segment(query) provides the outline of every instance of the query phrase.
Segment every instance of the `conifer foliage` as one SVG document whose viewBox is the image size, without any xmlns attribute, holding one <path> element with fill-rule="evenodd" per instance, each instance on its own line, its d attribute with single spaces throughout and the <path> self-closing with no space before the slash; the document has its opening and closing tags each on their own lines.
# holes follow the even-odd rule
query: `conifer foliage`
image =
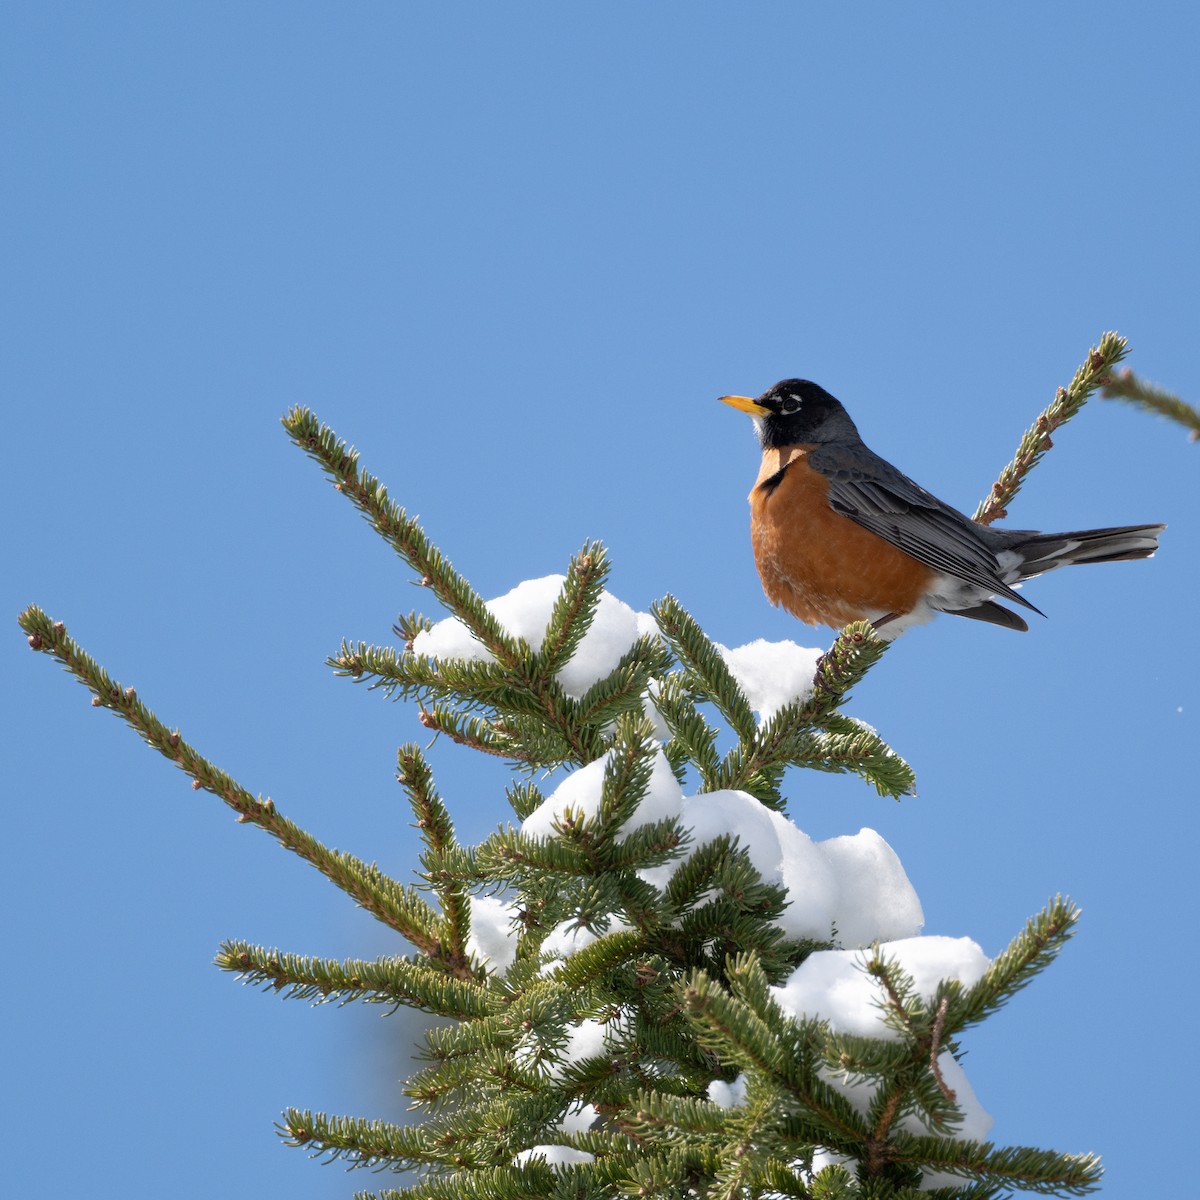
<svg viewBox="0 0 1200 1200">
<path fill-rule="evenodd" d="M 288 1109 L 281 1136 L 313 1155 L 400 1173 L 371 1196 L 420 1200 L 597 1200 L 621 1197 L 985 1198 L 1013 1190 L 1082 1195 L 1098 1184 L 1097 1160 L 1031 1148 L 999 1148 L 978 1137 L 977 1107 L 955 1058 L 963 1033 L 998 1009 L 1052 960 L 1074 930 L 1076 909 L 1055 898 L 994 961 L 937 966 L 938 942 L 894 922 L 911 889 L 883 841 L 812 845 L 783 815 L 785 772 L 794 767 L 856 774 L 885 797 L 911 793 L 913 772 L 875 732 L 841 712 L 851 689 L 886 651 L 865 623 L 846 627 L 817 665 L 811 685 L 768 713 L 682 605 L 669 596 L 595 679 L 569 676 L 607 598 L 608 561 L 601 545 L 588 541 L 568 565 L 538 636 L 521 636 L 481 598 L 343 442 L 300 407 L 283 424 L 471 638 L 470 656 L 435 657 L 420 650 L 434 623 L 417 612 L 399 618 L 400 648 L 344 644 L 330 662 L 336 672 L 415 702 L 420 725 L 463 749 L 495 757 L 517 769 L 505 793 L 511 819 L 478 845 L 462 845 L 424 750 L 414 741 L 399 748 L 397 773 L 424 843 L 416 886 L 322 844 L 224 773 L 93 661 L 58 623 L 32 607 L 19 618 L 32 648 L 52 656 L 193 781 L 306 860 L 409 944 L 409 953 L 370 961 L 328 961 L 231 940 L 216 955 L 222 970 L 295 999 L 413 1006 L 445 1020 L 426 1035 L 428 1064 L 404 1088 L 421 1117 L 414 1125 Z M 868 902 L 842 896 L 805 925 L 803 889 L 820 875 L 836 893 L 836 866 L 870 853 L 865 888 L 891 886 Z M 1061 390 L 1056 412 L 1035 427 L 991 504 L 1006 504 L 1064 416 Z M 1104 381 L 1126 346 L 1107 334 L 1070 386 L 1075 409 Z M 754 849 L 761 832 L 809 863 L 800 877 L 772 871 Z M 862 997 L 857 1016 L 812 999 L 833 978 Z M 547 773 L 565 771 L 569 786 L 544 794 Z M 854 926 L 855 904 L 871 911 Z"/>
</svg>

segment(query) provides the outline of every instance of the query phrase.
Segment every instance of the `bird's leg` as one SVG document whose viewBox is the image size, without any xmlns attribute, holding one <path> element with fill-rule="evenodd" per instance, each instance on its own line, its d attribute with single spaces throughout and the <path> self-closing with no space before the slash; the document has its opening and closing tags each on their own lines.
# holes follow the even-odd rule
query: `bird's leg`
<svg viewBox="0 0 1200 1200">
<path fill-rule="evenodd" d="M 886 615 L 872 622 L 872 628 L 877 631 L 890 622 L 905 614 L 894 612 Z"/>
</svg>

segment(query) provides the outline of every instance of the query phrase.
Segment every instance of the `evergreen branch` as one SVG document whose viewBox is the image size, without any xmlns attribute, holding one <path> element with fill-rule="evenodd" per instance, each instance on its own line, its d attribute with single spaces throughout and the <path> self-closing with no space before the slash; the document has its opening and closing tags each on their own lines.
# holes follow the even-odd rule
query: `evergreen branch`
<svg viewBox="0 0 1200 1200">
<path fill-rule="evenodd" d="M 616 874 L 622 877 L 636 869 L 658 865 L 676 854 L 686 839 L 675 817 L 643 825 L 625 838 L 613 840 L 605 836 L 597 817 L 584 817 L 576 809 L 568 808 L 554 823 L 554 837 L 533 837 L 510 827 L 496 831 L 477 847 L 474 857 L 474 878 L 482 877 L 490 881 L 526 882 L 530 875 L 545 873 L 582 879 L 600 879 Z"/>
<path fill-rule="evenodd" d="M 534 1000 L 524 995 L 508 1010 L 498 1014 L 448 1027 L 439 1027 L 426 1030 L 424 1034 L 429 1056 L 438 1060 L 438 1066 L 431 1069 L 436 1072 L 453 1059 L 465 1060 L 484 1051 L 509 1050 L 519 1037 L 517 1027 L 523 1017 L 517 1014 L 518 1005 L 522 1006 L 522 1013 L 527 1014 L 537 1007 L 535 1001 L 545 1000 L 545 988 Z M 539 1090 L 534 1086 L 538 1079 L 536 1072 L 527 1073 L 528 1090 Z M 551 999 L 556 1002 L 562 999 L 557 993 L 551 993 Z"/>
<path fill-rule="evenodd" d="M 664 897 L 667 907 L 654 934 L 654 945 L 670 962 L 687 967 L 701 967 L 727 980 L 735 992 L 740 995 L 732 974 L 737 961 L 729 958 L 739 952 L 753 952 L 767 976 L 777 984 L 813 950 L 828 946 L 789 941 L 776 923 L 784 910 L 785 892 L 779 885 L 765 884 L 746 853 L 729 835 L 723 835 L 697 847 L 678 867 L 666 885 Z M 764 1018 L 775 1009 L 756 1009 Z"/>
<path fill-rule="evenodd" d="M 814 696 L 801 707 L 810 724 L 823 724 L 849 697 L 849 692 L 885 654 L 890 644 L 877 636 L 872 623 L 865 621 L 849 623 L 838 635 L 831 647 L 820 659 L 814 678 Z"/>
<path fill-rule="evenodd" d="M 470 1019 L 488 1015 L 493 1007 L 489 991 L 478 984 L 453 977 L 426 964 L 397 957 L 385 957 L 373 961 L 324 959 L 283 953 L 239 941 L 225 941 L 214 960 L 219 969 L 238 974 L 245 983 L 282 992 L 287 998 L 308 1000 L 315 1003 L 360 1001 L 417 1007 L 447 1017 Z"/>
<path fill-rule="evenodd" d="M 414 743 L 408 743 L 398 748 L 397 780 L 404 789 L 417 818 L 417 826 L 430 849 L 440 854 L 457 847 L 453 825 L 446 806 L 433 787 L 432 772 L 419 747 Z"/>
<path fill-rule="evenodd" d="M 684 1012 L 696 1030 L 701 1043 L 728 1062 L 744 1067 L 753 1067 L 769 1075 L 776 1075 L 783 1058 L 783 1051 L 778 1038 L 767 1024 L 749 1005 L 724 991 L 701 970 L 691 973 L 681 985 L 680 995 Z"/>
<path fill-rule="evenodd" d="M 1070 1155 L 1021 1146 L 996 1149 L 992 1144 L 961 1140 L 896 1134 L 894 1140 L 887 1146 L 885 1156 L 888 1162 L 951 1172 L 996 1187 L 1018 1187 L 1025 1191 L 1048 1195 L 1085 1195 L 1098 1189 L 1102 1172 L 1100 1160 L 1093 1154 Z"/>
<path fill-rule="evenodd" d="M 793 1200 L 835 1200 L 835 1194 L 822 1187 L 810 1190 L 797 1176 L 793 1168 L 786 1163 L 776 1158 L 767 1158 L 760 1166 L 763 1183 L 769 1195 L 787 1197 Z M 845 1191 L 836 1195 L 845 1196 L 848 1200 L 853 1194 L 848 1186 Z M 849 1177 L 847 1173 L 846 1180 L 849 1185 Z"/>
<path fill-rule="evenodd" d="M 433 659 L 388 647 L 343 643 L 337 655 L 328 662 L 337 672 L 427 706 L 434 699 L 455 701 L 460 707 L 452 709 L 437 707 L 432 721 L 421 715 L 422 724 L 444 732 L 459 744 L 531 765 L 554 766 L 567 762 L 586 763 L 603 754 L 608 745 L 600 723 L 614 720 L 618 714 L 642 710 L 642 699 L 653 669 L 666 669 L 660 662 L 664 652 L 654 639 L 640 638 L 609 676 L 597 682 L 580 702 L 568 696 L 556 679 L 529 661 L 518 671 L 496 662 L 461 659 Z M 487 719 L 467 716 L 470 709 L 484 709 Z"/>
<path fill-rule="evenodd" d="M 506 798 L 518 820 L 523 822 L 544 803 L 546 798 L 537 785 L 529 781 L 523 780 L 510 784 L 506 789 Z"/>
<path fill-rule="evenodd" d="M 888 644 L 877 636 L 869 622 L 861 621 L 846 626 L 820 661 L 815 677 L 813 695 L 805 702 L 788 705 L 729 752 L 716 775 L 715 789 L 730 788 L 748 791 L 770 807 L 780 809 L 784 806 L 778 788 L 784 767 L 809 761 L 813 756 L 812 729 L 827 726 L 852 689 L 883 656 Z M 875 756 L 871 761 L 871 771 L 861 770 L 882 794 L 898 798 L 915 790 L 915 779 L 909 766 L 881 742 L 876 746 L 868 736 L 860 745 L 872 747 Z M 845 720 L 831 724 L 835 733 L 845 733 Z"/>
<path fill-rule="evenodd" d="M 880 795 L 894 797 L 913 794 L 915 779 L 911 767 L 870 727 L 838 713 L 826 718 L 821 730 L 809 732 L 797 730 L 798 736 L 786 755 L 788 765 L 802 765 L 829 773 L 854 773 L 873 786 Z M 776 716 L 780 720 L 795 721 L 782 709 Z"/>
<path fill-rule="evenodd" d="M 876 1142 L 883 1142 L 903 1110 L 915 1107 L 923 1112 L 927 1124 L 943 1132 L 959 1124 L 963 1116 L 953 1091 L 946 1086 L 937 1060 L 942 1045 L 950 996 L 961 997 L 961 985 L 956 981 L 942 981 L 935 1008 L 931 1010 L 916 989 L 911 977 L 893 960 L 887 959 L 880 947 L 866 965 L 866 973 L 878 982 L 885 996 L 884 1018 L 887 1025 L 902 1035 L 903 1041 L 896 1043 L 873 1039 L 840 1038 L 839 1055 L 843 1067 L 879 1077 L 883 1080 L 871 1107 Z M 847 1063 L 846 1047 L 856 1047 L 858 1063 Z"/>
<path fill-rule="evenodd" d="M 745 852 L 739 849 L 723 859 L 719 876 L 713 880 L 715 895 L 705 897 L 705 902 L 682 916 L 675 925 L 680 936 L 705 942 L 717 940 L 730 946 L 729 954 L 757 949 L 751 943 L 766 935 L 782 941 L 782 931 L 772 924 L 781 916 L 786 904 L 786 892 L 780 884 L 765 884 Z M 725 976 L 727 965 L 723 956 L 720 960 L 721 975 Z M 749 926 L 743 932 L 741 925 Z"/>
<path fill-rule="evenodd" d="M 508 739 L 518 752 L 513 756 L 520 762 L 551 769 L 565 765 L 577 766 L 586 764 L 603 755 L 609 747 L 611 731 L 579 722 L 575 716 L 574 701 L 564 698 L 561 713 L 553 718 L 512 713 L 501 714 L 495 722 L 496 733 Z"/>
<path fill-rule="evenodd" d="M 732 834 L 721 834 L 710 841 L 701 844 L 679 865 L 666 885 L 666 896 L 679 913 L 685 912 L 700 904 L 714 886 L 718 872 L 723 872 L 732 856 L 739 853 L 748 864 L 748 857 L 744 850 L 738 850 L 738 838 Z"/>
<path fill-rule="evenodd" d="M 619 929 L 606 934 L 590 945 L 572 954 L 554 969 L 553 980 L 577 992 L 586 988 L 632 961 L 645 947 L 645 937 L 640 931 Z"/>
<path fill-rule="evenodd" d="M 1137 377 L 1128 367 L 1108 378 L 1101 393 L 1106 399 L 1122 399 L 1141 409 L 1174 421 L 1188 429 L 1190 441 L 1200 440 L 1200 409 L 1184 401 L 1176 395 Z"/>
<path fill-rule="evenodd" d="M 379 688 L 406 699 L 428 700 L 435 697 L 452 697 L 467 707 L 485 706 L 493 711 L 544 717 L 567 699 L 557 684 L 548 682 L 533 690 L 528 679 L 495 662 L 466 659 L 434 659 L 397 650 L 393 647 L 379 647 L 360 643 L 354 648 L 344 641 L 337 655 L 326 662 L 337 674 L 368 682 L 369 689 Z"/>
<path fill-rule="evenodd" d="M 662 678 L 671 667 L 670 652 L 659 637 L 643 634 L 633 645 L 610 674 L 594 683 L 576 703 L 576 720 L 582 725 L 602 725 L 612 721 L 627 712 L 643 712 L 646 692 L 652 680 Z"/>
<path fill-rule="evenodd" d="M 756 723 L 749 703 L 716 645 L 707 638 L 698 624 L 674 597 L 669 595 L 652 605 L 651 611 L 663 635 L 687 670 L 696 680 L 705 697 L 717 706 L 734 731 L 744 740 L 754 738 Z"/>
<path fill-rule="evenodd" d="M 464 659 L 436 659 L 387 646 L 344 643 L 329 664 L 336 672 L 429 707 L 433 701 L 453 701 L 453 709 L 439 707 L 420 717 L 425 726 L 444 732 L 459 744 L 530 765 L 546 766 L 593 761 L 607 749 L 606 726 L 626 713 L 643 713 L 644 696 L 651 679 L 668 671 L 670 655 L 658 637 L 641 636 L 610 673 L 596 682 L 578 702 L 567 694 L 556 676 L 580 642 L 598 604 L 607 567 L 602 545 L 590 542 L 575 560 L 547 630 L 548 647 L 535 654 L 522 643 L 511 661 Z M 468 716 L 463 710 L 484 710 L 484 720 Z"/>
<path fill-rule="evenodd" d="M 678 739 L 669 738 L 662 746 L 664 755 L 672 772 L 683 787 L 687 785 L 689 767 L 692 763 L 686 748 Z M 700 785 L 692 790 L 699 792 L 711 790 L 702 774 Z"/>
<path fill-rule="evenodd" d="M 784 1036 L 779 1039 L 782 1053 L 777 1068 L 767 1073 L 771 1084 L 786 1093 L 786 1134 L 793 1143 L 823 1146 L 851 1157 L 858 1157 L 874 1143 L 872 1127 L 866 1116 L 840 1091 L 827 1081 L 827 1073 L 857 1074 L 853 1067 L 838 1061 L 837 1044 L 840 1039 L 834 1037 L 825 1021 L 784 1017 L 782 1024 Z M 777 1007 L 772 1000 L 766 1007 L 757 1003 L 751 994 L 747 1007 L 761 1011 L 765 1025 L 774 1026 Z"/>
<path fill-rule="evenodd" d="M 441 890 L 446 884 L 461 885 L 468 893 L 473 885 L 492 885 L 496 881 L 475 863 L 474 848 L 466 848 L 457 845 L 437 852 L 429 847 L 422 851 L 421 861 L 425 869 L 423 877 L 440 896 Z"/>
<path fill-rule="evenodd" d="M 597 821 L 597 848 L 602 852 L 612 847 L 646 795 L 658 746 L 646 719 L 625 717 L 618 724 L 612 748 L 604 763 L 600 809 Z"/>
<path fill-rule="evenodd" d="M 671 1146 L 663 1153 L 656 1154 L 647 1149 L 625 1161 L 628 1177 L 622 1183 L 619 1195 L 657 1200 L 688 1200 L 701 1194 L 700 1182 L 713 1174 L 719 1167 L 719 1157 L 715 1151 L 699 1146 Z"/>
<path fill-rule="evenodd" d="M 818 1048 L 823 1062 L 830 1072 L 863 1078 L 897 1076 L 915 1063 L 923 1063 L 927 1057 L 924 1048 L 910 1040 L 893 1039 L 841 1032 L 831 1032 Z"/>
<path fill-rule="evenodd" d="M 548 873 L 570 877 L 592 877 L 604 874 L 608 868 L 594 853 L 586 835 L 587 827 L 593 823 L 586 819 L 581 820 L 576 810 L 568 808 L 555 824 L 558 837 L 539 838 L 531 837 L 511 828 L 497 830 L 478 846 L 475 857 L 476 865 L 494 881 L 503 882 Z"/>
<path fill-rule="evenodd" d="M 637 1015 L 634 1024 L 637 1043 L 641 1050 L 641 1062 L 657 1064 L 670 1064 L 668 1069 L 655 1072 L 650 1080 L 639 1080 L 639 1085 L 652 1086 L 656 1092 L 690 1097 L 705 1091 L 715 1076 L 723 1073 L 723 1068 L 710 1051 L 700 1045 L 674 1002 L 678 995 L 666 986 L 648 989 L 661 992 L 662 1004 L 656 1004 Z M 625 1113 L 628 1103 L 628 1093 L 619 1097 L 612 1112 Z M 677 978 L 678 972 L 663 971 L 660 978 L 665 982 Z"/>
<path fill-rule="evenodd" d="M 287 1145 L 307 1149 L 312 1157 L 327 1161 L 346 1160 L 351 1167 L 374 1167 L 401 1170 L 423 1165 L 457 1165 L 447 1161 L 452 1156 L 430 1144 L 431 1140 L 423 1127 L 398 1125 L 385 1121 L 333 1116 L 290 1108 L 284 1110 L 282 1123 L 277 1125 L 277 1131 Z"/>
<path fill-rule="evenodd" d="M 497 757 L 512 759 L 532 766 L 535 762 L 498 721 L 454 711 L 436 704 L 432 709 L 419 708 L 418 719 L 421 725 L 437 734 L 444 734 L 456 744 Z"/>
<path fill-rule="evenodd" d="M 641 1138 L 657 1129 L 673 1130 L 684 1136 L 711 1143 L 725 1133 L 728 1121 L 728 1112 L 709 1100 L 691 1096 L 675 1096 L 652 1090 L 641 1090 L 631 1098 L 631 1111 L 621 1115 L 620 1126 L 632 1135 Z"/>
<path fill-rule="evenodd" d="M 765 1022 L 774 1028 L 785 1023 L 785 1015 L 771 993 L 771 982 L 763 968 L 760 956 L 756 953 L 742 951 L 731 958 L 726 969 L 726 978 L 734 995 L 749 1006 Z"/>
<path fill-rule="evenodd" d="M 676 857 L 688 840 L 688 836 L 677 817 L 669 817 L 642 825 L 602 848 L 604 858 L 610 870 L 628 873 L 660 865 Z"/>
<path fill-rule="evenodd" d="M 716 790 L 716 779 L 720 763 L 715 747 L 718 731 L 709 725 L 688 692 L 679 673 L 671 673 L 662 679 L 653 697 L 653 703 L 665 721 L 675 744 L 679 747 L 687 761 L 693 763 L 699 772 L 703 790 Z"/>
<path fill-rule="evenodd" d="M 677 956 L 683 964 L 695 963 L 715 977 L 720 977 L 729 956 L 741 949 L 749 949 L 759 954 L 774 977 L 781 981 L 794 965 L 793 947 L 772 920 L 776 920 L 783 907 L 782 890 L 762 886 L 761 893 L 774 892 L 772 908 L 766 912 L 759 907 L 753 908 L 731 897 L 719 897 L 683 919 L 674 943 L 664 936 L 658 940 L 665 954 L 677 944 L 683 951 Z"/>
<path fill-rule="evenodd" d="M 54 622 L 41 610 L 33 605 L 20 614 L 19 621 L 33 649 L 51 655 L 93 694 L 92 705 L 113 710 L 149 745 L 191 777 L 194 789 L 210 791 L 236 812 L 241 823 L 257 825 L 276 839 L 283 847 L 309 862 L 380 921 L 397 931 L 436 963 L 462 978 L 473 978 L 469 965 L 444 956 L 442 944 L 442 920 L 415 892 L 351 855 L 328 848 L 280 814 L 272 800 L 257 798 L 195 750 L 177 731 L 167 728 L 138 697 L 134 688 L 121 686 L 70 638 L 62 622 Z"/>
<path fill-rule="evenodd" d="M 765 1185 L 760 1162 L 765 1147 L 777 1139 L 772 1137 L 779 1122 L 780 1110 L 779 1097 L 762 1088 L 762 1093 L 755 1098 L 753 1089 L 746 1104 L 730 1113 L 727 1127 L 735 1139 L 723 1148 L 722 1161 L 708 1192 L 714 1200 L 737 1200 L 746 1195 L 761 1195 Z"/>
<path fill-rule="evenodd" d="M 877 947 L 864 967 L 865 973 L 876 981 L 880 986 L 885 998 L 883 1016 L 886 1024 L 904 1037 L 917 1041 L 922 1039 L 925 1014 L 924 1001 L 916 990 L 912 979 L 895 960 L 887 958 L 883 947 Z"/>
<path fill-rule="evenodd" d="M 574 654 L 593 621 L 610 567 L 605 549 L 600 543 L 589 541 L 570 562 L 562 590 L 554 605 L 541 648 L 537 653 L 536 662 L 538 671 L 553 676 L 562 670 Z"/>
<path fill-rule="evenodd" d="M 545 1139 L 531 1146 L 568 1147 L 584 1150 L 594 1155 L 596 1160 L 551 1165 L 537 1153 L 518 1164 L 439 1172 L 408 1188 L 356 1194 L 356 1200 L 545 1200 L 553 1196 L 565 1200 L 608 1200 L 628 1193 L 630 1170 L 641 1170 L 647 1161 L 661 1167 L 668 1158 L 676 1180 L 700 1176 L 706 1168 L 711 1169 L 712 1156 L 702 1162 L 694 1156 L 683 1161 L 667 1156 L 647 1156 L 644 1150 L 631 1156 L 633 1148 L 625 1137 L 595 1133 L 567 1135 L 558 1130 L 549 1130 Z M 649 1192 L 662 1200 L 678 1195 L 676 1190 Z"/>
<path fill-rule="evenodd" d="M 450 816 L 442 799 L 433 788 L 432 773 L 418 746 L 409 742 L 398 750 L 398 781 L 405 790 L 416 819 L 416 824 L 426 845 L 422 858 L 426 879 L 438 895 L 443 921 L 446 954 L 456 962 L 468 962 L 466 943 L 470 933 L 470 909 L 466 882 L 472 875 L 470 859 L 458 846 Z M 457 872 L 450 867 L 451 862 L 467 870 Z"/>
<path fill-rule="evenodd" d="M 459 1059 L 439 1062 L 434 1066 L 417 1072 L 404 1081 L 402 1091 L 404 1095 L 413 1101 L 413 1108 L 434 1111 L 453 1106 L 465 1095 L 469 1095 L 477 1102 L 496 1090 L 479 1080 L 478 1064 Z"/>
<path fill-rule="evenodd" d="M 420 709 L 418 718 L 423 727 L 444 734 L 457 744 L 495 756 L 508 759 L 530 766 L 555 765 L 572 760 L 572 749 L 559 739 L 547 736 L 536 747 L 528 745 L 519 722 L 514 719 L 506 722 L 467 715 L 438 705 L 430 709 Z"/>
<path fill-rule="evenodd" d="M 1084 405 L 1091 395 L 1109 382 L 1112 368 L 1124 358 L 1128 351 L 1128 341 L 1115 332 L 1105 332 L 1066 388 L 1059 388 L 1054 399 L 1022 437 L 1012 461 L 1003 469 L 987 498 L 977 507 L 972 519 L 985 526 L 1007 515 L 1007 507 L 1017 495 L 1026 476 L 1052 446 L 1051 434 L 1073 417 Z"/>
<path fill-rule="evenodd" d="M 1081 911 L 1062 895 L 1055 897 L 1042 911 L 1028 921 L 1025 928 L 991 964 L 981 979 L 957 1003 L 951 1000 L 949 1026 L 954 1032 L 981 1021 L 1023 988 L 1055 958 L 1072 935 Z"/>
<path fill-rule="evenodd" d="M 762 929 L 762 913 L 748 913 L 746 906 L 740 899 L 722 892 L 680 918 L 673 930 L 659 941 L 665 950 L 674 942 L 689 948 L 684 958 L 685 963 L 698 955 L 719 974 L 730 954 L 743 947 L 740 935 L 744 932 L 751 937 Z M 776 890 L 776 916 L 782 907 L 781 893 Z M 705 948 L 711 949 L 711 958 L 702 955 Z M 780 931 L 775 931 L 777 938 L 782 936 Z"/>
<path fill-rule="evenodd" d="M 554 1126 L 564 1109 L 564 1098 L 554 1086 L 548 1085 L 535 1095 L 501 1095 L 489 1104 L 479 1104 L 476 1097 L 466 1098 L 464 1103 L 454 1110 L 424 1122 L 421 1127 L 427 1148 L 441 1156 L 442 1162 L 460 1166 L 477 1167 L 512 1163 L 513 1156 L 535 1142 L 557 1141 L 565 1135 Z"/>
<path fill-rule="evenodd" d="M 427 631 L 432 628 L 434 623 L 431 619 L 415 610 L 410 610 L 409 614 L 399 614 L 393 625 L 393 632 L 402 639 L 407 650 L 411 651 L 416 637 L 422 632 Z"/>
<path fill-rule="evenodd" d="M 291 440 L 317 462 L 332 479 L 336 489 L 347 496 L 367 520 L 410 566 L 424 586 L 429 586 L 440 602 L 464 623 L 473 635 L 500 661 L 510 667 L 517 666 L 522 656 L 518 642 L 508 635 L 481 598 L 432 543 L 416 521 L 392 501 L 377 478 L 359 470 L 358 453 L 306 408 L 296 405 L 281 420 Z"/>
</svg>

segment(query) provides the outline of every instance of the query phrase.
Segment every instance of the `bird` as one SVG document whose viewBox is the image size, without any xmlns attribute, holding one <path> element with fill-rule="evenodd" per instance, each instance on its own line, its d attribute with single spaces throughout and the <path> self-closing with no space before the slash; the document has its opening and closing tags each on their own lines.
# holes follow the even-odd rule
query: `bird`
<svg viewBox="0 0 1200 1200">
<path fill-rule="evenodd" d="M 986 527 L 936 497 L 866 446 L 845 407 L 820 385 L 805 379 L 785 379 L 757 397 L 722 395 L 720 401 L 753 416 L 762 450 L 762 463 L 750 495 L 752 545 L 758 573 L 768 600 L 806 623 L 839 628 L 856 620 L 868 620 L 886 641 L 942 612 L 1027 632 L 1027 620 L 999 601 L 1045 616 L 1015 589 L 1021 582 L 1062 566 L 1148 558 L 1155 552 L 1164 523 L 1054 533 Z"/>
</svg>

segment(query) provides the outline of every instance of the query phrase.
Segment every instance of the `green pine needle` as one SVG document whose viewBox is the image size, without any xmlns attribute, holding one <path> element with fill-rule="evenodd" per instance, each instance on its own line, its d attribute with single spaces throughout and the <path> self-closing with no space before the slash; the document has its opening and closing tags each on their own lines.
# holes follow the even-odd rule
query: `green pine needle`
<svg viewBox="0 0 1200 1200">
<path fill-rule="evenodd" d="M 249 985 L 273 989 L 288 998 L 318 1003 L 360 1001 L 414 1007 L 446 1017 L 467 1020 L 487 1015 L 494 1007 L 490 993 L 481 985 L 452 977 L 420 961 L 391 957 L 371 961 L 351 960 L 337 961 L 283 953 L 238 941 L 226 941 L 214 960 L 219 968 L 236 974 Z"/>
</svg>

